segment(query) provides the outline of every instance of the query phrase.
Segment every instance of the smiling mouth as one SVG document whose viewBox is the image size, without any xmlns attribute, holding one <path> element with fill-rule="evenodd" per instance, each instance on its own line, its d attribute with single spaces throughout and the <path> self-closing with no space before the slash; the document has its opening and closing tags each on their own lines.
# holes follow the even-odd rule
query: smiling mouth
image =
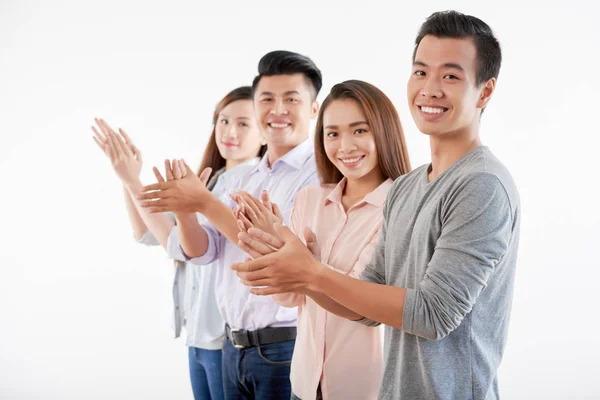
<svg viewBox="0 0 600 400">
<path fill-rule="evenodd" d="M 441 107 L 436 107 L 422 106 L 418 106 L 418 107 L 423 113 L 431 115 L 439 115 L 447 111 L 448 109 L 449 108 Z"/>
<path fill-rule="evenodd" d="M 275 129 L 283 129 L 288 127 L 292 125 L 289 123 L 278 123 L 270 122 L 272 123 L 268 123 L 268 126 Z"/>
<path fill-rule="evenodd" d="M 337 158 L 346 166 L 353 166 L 359 163 L 365 157 L 363 154 L 362 156 L 358 156 L 350 158 Z"/>
<path fill-rule="evenodd" d="M 229 147 L 235 147 L 238 145 L 232 144 L 234 143 L 221 142 L 224 146 Z"/>
</svg>

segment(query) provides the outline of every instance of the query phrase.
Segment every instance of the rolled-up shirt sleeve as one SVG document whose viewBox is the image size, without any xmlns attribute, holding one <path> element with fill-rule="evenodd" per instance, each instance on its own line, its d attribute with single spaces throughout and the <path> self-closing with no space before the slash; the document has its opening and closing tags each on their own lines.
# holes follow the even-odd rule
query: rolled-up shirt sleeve
<svg viewBox="0 0 600 400">
<path fill-rule="evenodd" d="M 186 261 L 196 265 L 205 265 L 210 264 L 219 259 L 223 250 L 225 243 L 225 237 L 215 228 L 210 223 L 200 224 L 207 234 L 208 240 L 208 245 L 207 250 L 204 255 L 197 257 L 189 258 L 179 245 L 179 248 Z"/>
</svg>

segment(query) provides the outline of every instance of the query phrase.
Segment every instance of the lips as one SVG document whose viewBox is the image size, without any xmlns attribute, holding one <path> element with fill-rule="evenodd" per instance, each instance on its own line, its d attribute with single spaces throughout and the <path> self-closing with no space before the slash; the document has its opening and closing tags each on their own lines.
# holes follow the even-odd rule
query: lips
<svg viewBox="0 0 600 400">
<path fill-rule="evenodd" d="M 365 157 L 365 155 L 361 155 L 359 156 L 339 158 L 337 159 L 340 160 L 344 166 L 349 167 L 353 167 L 358 165 Z"/>
<path fill-rule="evenodd" d="M 229 147 L 236 147 L 237 145 L 233 143 L 225 142 L 221 142 L 224 146 Z"/>
<path fill-rule="evenodd" d="M 434 121 L 442 118 L 444 114 L 448 111 L 449 108 L 436 105 L 417 105 L 421 116 L 428 121 Z"/>
<path fill-rule="evenodd" d="M 268 122 L 268 126 L 271 128 L 276 129 L 284 129 L 292 125 L 290 124 L 292 123 L 281 121 L 276 121 L 278 122 L 272 121 L 274 122 Z"/>
</svg>

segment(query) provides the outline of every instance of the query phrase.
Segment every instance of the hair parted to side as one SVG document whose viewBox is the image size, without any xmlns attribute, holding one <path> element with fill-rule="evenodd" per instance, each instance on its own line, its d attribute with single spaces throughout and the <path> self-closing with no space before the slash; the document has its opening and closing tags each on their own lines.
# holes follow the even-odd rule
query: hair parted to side
<svg viewBox="0 0 600 400">
<path fill-rule="evenodd" d="M 254 79 L 252 85 L 253 92 L 255 90 L 261 78 L 266 76 L 289 75 L 300 73 L 303 74 L 313 90 L 313 100 L 315 100 L 322 86 L 322 76 L 321 72 L 310 58 L 297 53 L 283 50 L 277 50 L 268 53 L 261 58 L 258 67 L 258 74 Z"/>
<path fill-rule="evenodd" d="M 415 61 L 416 52 L 422 39 L 427 35 L 431 35 L 440 38 L 472 39 L 475 45 L 477 54 L 476 83 L 477 86 L 493 78 L 497 79 L 499 75 L 502 60 L 501 47 L 490 26 L 480 19 L 470 15 L 466 15 L 456 11 L 450 10 L 432 13 L 421 26 L 415 41 L 415 46 L 413 54 L 413 61 Z"/>
<path fill-rule="evenodd" d="M 243 86 L 234 89 L 225 96 L 216 106 L 213 115 L 213 129 L 206 147 L 201 164 L 197 172 L 199 177 L 203 170 L 209 167 L 212 168 L 211 176 L 226 165 L 226 159 L 220 155 L 216 142 L 216 126 L 219 115 L 223 109 L 233 102 L 240 100 L 247 100 L 252 101 L 253 97 L 252 88 L 249 86 Z M 266 145 L 262 145 L 257 155 L 258 157 L 262 157 L 267 151 Z"/>
<path fill-rule="evenodd" d="M 394 179 L 411 171 L 411 166 L 403 131 L 397 111 L 390 99 L 378 88 L 366 82 L 358 80 L 348 80 L 333 86 L 330 92 L 323 102 L 319 112 L 314 139 L 317 168 L 322 184 L 339 183 L 344 176 L 328 158 L 325 150 L 323 117 L 328 107 L 333 101 L 349 99 L 356 101 L 364 113 L 374 137 L 378 158 L 378 164 L 385 179 Z"/>
</svg>

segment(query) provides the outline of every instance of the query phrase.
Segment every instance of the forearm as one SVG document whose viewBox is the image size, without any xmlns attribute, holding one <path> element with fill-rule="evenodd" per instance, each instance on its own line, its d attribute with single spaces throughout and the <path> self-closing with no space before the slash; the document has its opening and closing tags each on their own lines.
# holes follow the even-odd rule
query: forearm
<svg viewBox="0 0 600 400">
<path fill-rule="evenodd" d="M 143 220 L 140 215 L 133 200 L 132 199 L 130 193 L 124 185 L 124 197 L 127 211 L 132 228 L 135 240 L 140 240 L 148 228 Z"/>
<path fill-rule="evenodd" d="M 343 318 L 355 321 L 361 319 L 362 315 L 359 314 L 342 305 L 329 297 L 325 294 L 309 290 L 305 290 L 305 294 L 315 301 L 320 306 L 326 310 Z"/>
<path fill-rule="evenodd" d="M 188 258 L 202 257 L 208 249 L 208 236 L 206 232 L 199 223 L 194 212 L 183 216 L 176 216 L 179 233 L 179 240 L 181 247 Z"/>
<path fill-rule="evenodd" d="M 134 205 L 138 215 L 147 228 L 154 236 L 159 243 L 166 249 L 168 237 L 172 229 L 175 225 L 173 221 L 170 218 L 163 214 L 152 214 L 146 209 L 140 206 L 139 202 L 136 198 L 137 195 L 141 193 L 142 185 L 139 180 L 126 186 L 126 189 L 129 195 L 130 200 Z"/>
<path fill-rule="evenodd" d="M 240 231 L 232 212 L 230 208 L 214 196 L 209 199 L 199 212 L 203 214 L 217 230 L 231 242 L 237 245 L 238 241 L 238 235 Z"/>
<path fill-rule="evenodd" d="M 309 287 L 310 290 L 330 298 L 330 299 L 360 316 L 397 328 L 402 330 L 402 322 L 404 302 L 407 289 L 367 282 L 338 273 L 328 268 L 321 268 L 320 273 Z"/>
</svg>

